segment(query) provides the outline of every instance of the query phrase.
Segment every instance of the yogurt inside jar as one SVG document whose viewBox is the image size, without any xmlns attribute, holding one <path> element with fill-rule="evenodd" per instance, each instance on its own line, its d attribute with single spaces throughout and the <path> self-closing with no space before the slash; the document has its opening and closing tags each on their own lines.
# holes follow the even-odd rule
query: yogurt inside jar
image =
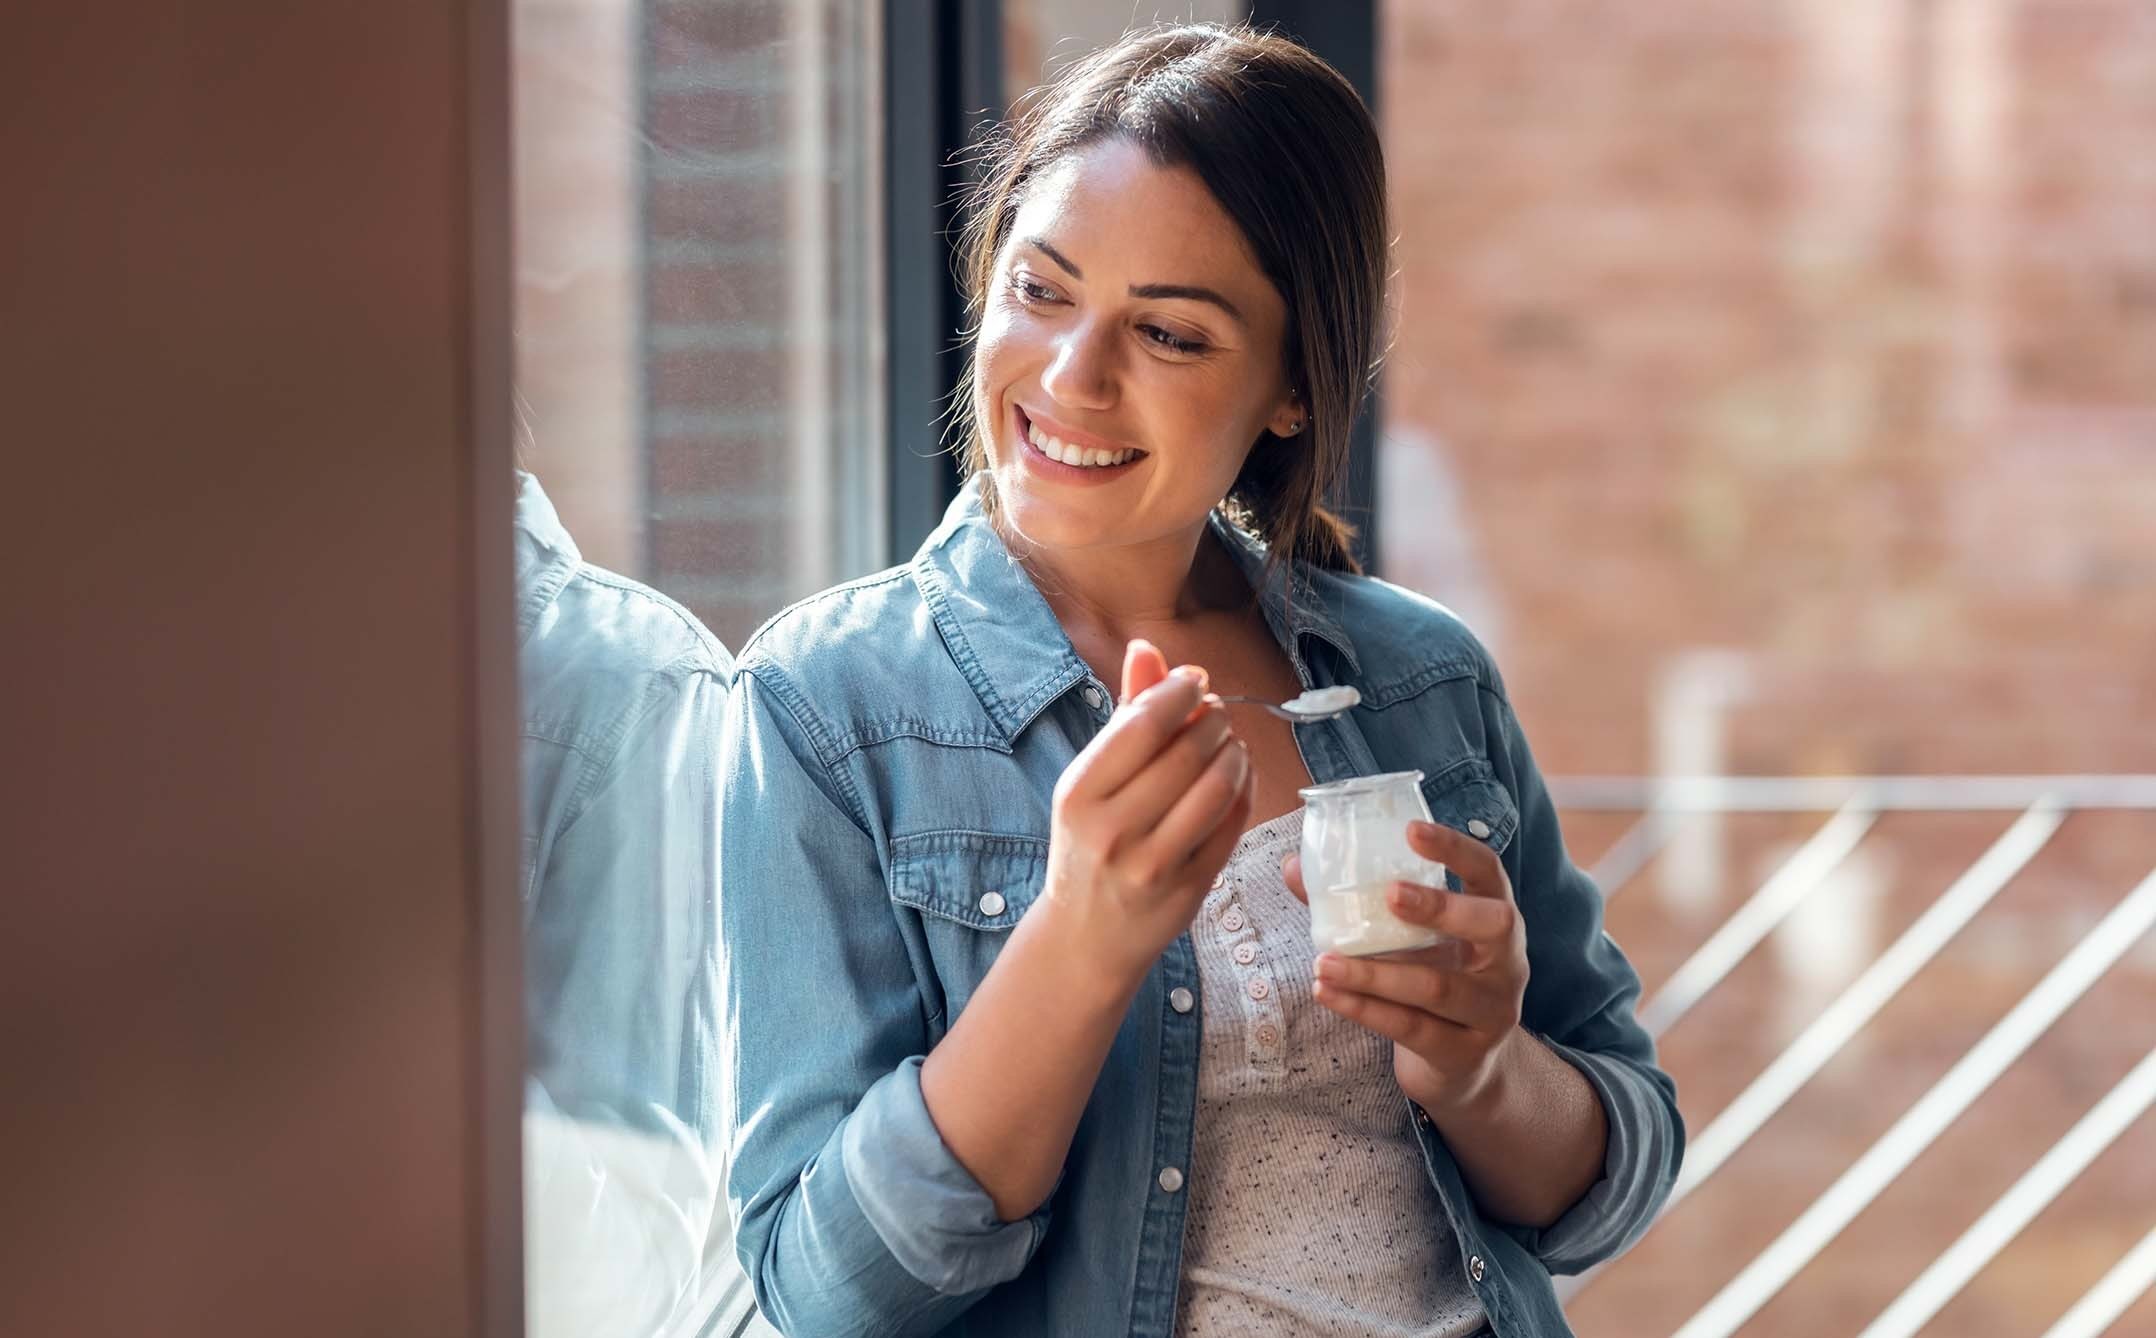
<svg viewBox="0 0 2156 1338">
<path fill-rule="evenodd" d="M 1387 892 L 1395 881 L 1444 887 L 1445 866 L 1420 856 L 1407 844 L 1408 823 L 1431 818 L 1420 791 L 1422 772 L 1408 771 L 1356 778 L 1309 787 L 1299 791 L 1306 804 L 1301 854 L 1304 884 L 1308 893 L 1313 943 L 1318 950 L 1362 956 L 1433 946 L 1447 937 L 1435 930 L 1401 920 L 1387 904 Z"/>
</svg>

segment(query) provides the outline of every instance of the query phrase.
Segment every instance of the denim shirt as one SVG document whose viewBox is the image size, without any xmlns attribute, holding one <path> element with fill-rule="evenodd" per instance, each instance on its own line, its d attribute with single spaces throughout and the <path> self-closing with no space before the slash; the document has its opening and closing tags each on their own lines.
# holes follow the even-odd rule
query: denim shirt
<svg viewBox="0 0 2156 1338">
<path fill-rule="evenodd" d="M 716 853 L 718 734 L 731 665 L 725 650 L 687 611 L 653 590 L 585 563 L 535 478 L 520 473 L 515 518 L 523 800 L 521 893 L 526 940 L 528 1054 L 524 1126 L 529 1324 L 534 1336 L 737 1333 L 753 1316 L 719 1200 L 723 1151 L 718 1100 Z"/>
<path fill-rule="evenodd" d="M 1185 1208 L 1180 1176 L 1191 1155 L 1203 1009 L 1175 1010 L 1170 992 L 1201 986 L 1188 933 L 1161 955 L 1123 1017 L 1051 1198 L 1029 1218 L 1008 1223 L 942 1142 L 921 1098 L 920 1071 L 1043 888 L 1054 783 L 1108 720 L 1116 695 L 1075 653 L 1051 610 L 983 516 L 975 481 L 909 565 L 828 591 L 778 615 L 743 648 L 729 700 L 722 772 L 721 887 L 731 1160 L 727 1191 L 740 1253 L 766 1317 L 795 1335 L 1169 1335 L 1173 1326 Z M 1684 1138 L 1673 1089 L 1634 1013 L 1639 980 L 1603 927 L 1599 892 L 1566 856 L 1555 813 L 1493 664 L 1470 632 L 1442 606 L 1379 581 L 1296 566 L 1262 585 L 1263 548 L 1216 515 L 1209 528 L 1250 575 L 1270 626 L 1305 687 L 1353 684 L 1363 703 L 1346 716 L 1294 730 L 1313 781 L 1419 768 L 1434 817 L 1455 828 L 1486 831 L 1516 887 L 1531 968 L 1522 1024 L 1587 1077 L 1609 1117 L 1603 1177 L 1548 1229 L 1507 1225 L 1482 1216 L 1439 1132 L 1412 1111 L 1425 1162 L 1494 1331 L 1507 1338 L 1569 1333 L 1550 1280 L 1615 1256 L 1643 1232 L 1674 1184 Z"/>
</svg>

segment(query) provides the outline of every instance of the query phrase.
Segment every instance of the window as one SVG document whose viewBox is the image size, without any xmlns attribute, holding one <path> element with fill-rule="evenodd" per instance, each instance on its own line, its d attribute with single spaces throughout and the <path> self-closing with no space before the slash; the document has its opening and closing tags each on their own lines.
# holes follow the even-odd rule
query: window
<svg viewBox="0 0 2156 1338">
<path fill-rule="evenodd" d="M 524 1128 L 527 1324 L 534 1335 L 758 1333 L 725 1218 L 714 983 L 712 780 L 726 687 L 725 655 L 665 602 L 674 600 L 734 650 L 785 603 L 885 564 L 887 554 L 880 7 L 836 0 L 712 4 L 675 0 L 515 0 L 514 81 L 518 255 L 515 315 L 523 480 L 518 512 L 527 1066 Z"/>
</svg>

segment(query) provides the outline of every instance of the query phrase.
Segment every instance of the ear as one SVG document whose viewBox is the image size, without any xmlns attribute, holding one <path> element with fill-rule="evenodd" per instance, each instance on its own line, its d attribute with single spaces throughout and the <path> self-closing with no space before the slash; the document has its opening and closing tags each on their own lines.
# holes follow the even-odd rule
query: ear
<svg viewBox="0 0 2156 1338">
<path fill-rule="evenodd" d="M 1267 422 L 1267 428 L 1273 435 L 1285 438 L 1294 436 L 1301 432 L 1307 423 L 1308 415 L 1297 390 L 1290 389 Z"/>
</svg>

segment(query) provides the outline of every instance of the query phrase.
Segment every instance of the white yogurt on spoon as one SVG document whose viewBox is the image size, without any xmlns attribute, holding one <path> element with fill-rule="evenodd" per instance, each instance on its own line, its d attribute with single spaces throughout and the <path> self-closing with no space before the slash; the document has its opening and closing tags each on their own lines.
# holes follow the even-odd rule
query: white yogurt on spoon
<svg viewBox="0 0 2156 1338">
<path fill-rule="evenodd" d="M 1308 690 L 1281 705 L 1281 709 L 1297 715 L 1319 717 L 1336 715 L 1360 704 L 1360 694 L 1358 688 L 1348 685 Z"/>
</svg>

